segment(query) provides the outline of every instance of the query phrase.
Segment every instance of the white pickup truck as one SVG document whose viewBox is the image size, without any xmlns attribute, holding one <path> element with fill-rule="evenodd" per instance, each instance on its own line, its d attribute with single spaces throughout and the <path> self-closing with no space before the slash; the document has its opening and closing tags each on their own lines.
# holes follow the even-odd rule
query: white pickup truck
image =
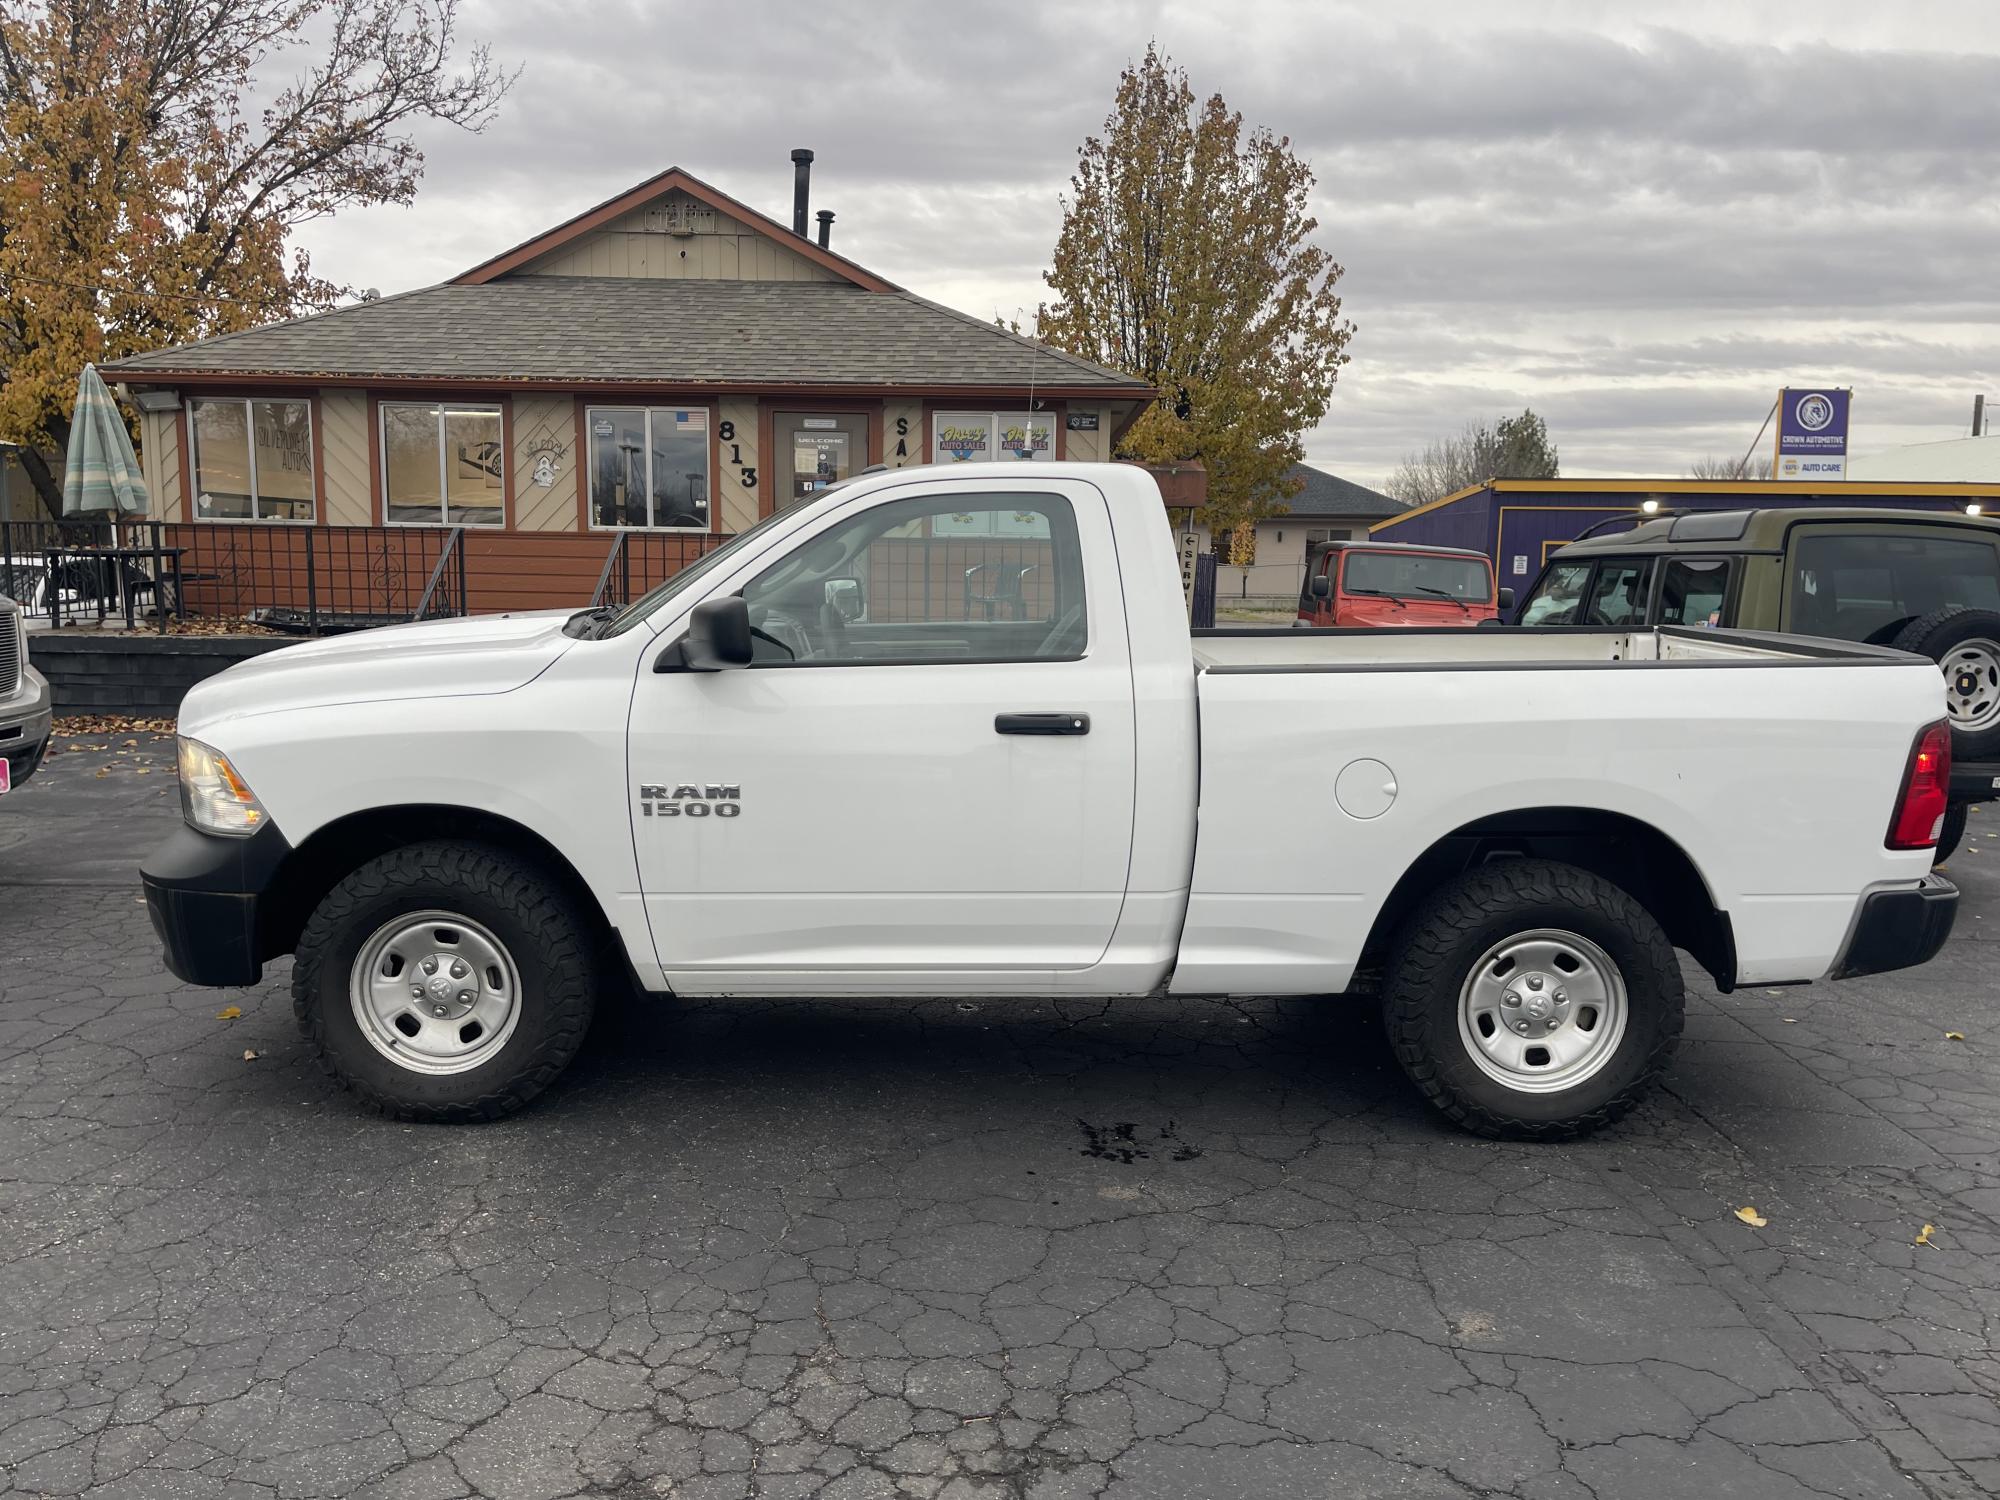
<svg viewBox="0 0 2000 1500">
<path fill-rule="evenodd" d="M 1698 629 L 1189 633 L 1176 560 L 1153 481 L 1136 467 L 1055 463 L 918 468 L 860 476 L 762 522 L 623 610 L 488 617 L 390 628 L 288 648 L 232 668 L 189 694 L 180 717 L 184 826 L 145 863 L 144 890 L 172 972 L 193 984 L 244 985 L 289 951 L 297 1018 L 325 1065 L 373 1107 L 412 1120 L 495 1118 L 532 1099 L 576 1053 L 600 990 L 629 971 L 645 990 L 682 996 L 1378 994 L 1393 1049 L 1426 1096 L 1462 1127 L 1544 1138 L 1591 1129 L 1626 1111 L 1668 1059 L 1682 1025 L 1681 948 L 1727 989 L 1875 972 L 1925 962 L 1949 934 L 1957 891 L 1930 871 L 1950 752 L 1936 664 L 1885 650 Z"/>
</svg>

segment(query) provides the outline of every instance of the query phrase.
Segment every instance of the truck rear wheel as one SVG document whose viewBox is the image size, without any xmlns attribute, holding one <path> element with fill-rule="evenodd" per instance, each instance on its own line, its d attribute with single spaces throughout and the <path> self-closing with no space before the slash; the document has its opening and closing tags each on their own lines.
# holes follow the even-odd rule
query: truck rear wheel
<svg viewBox="0 0 2000 1500">
<path fill-rule="evenodd" d="M 294 1008 L 301 1028 L 326 1070 L 377 1111 L 399 1119 L 440 1122 L 496 1119 L 519 1109 L 541 1092 L 573 1058 L 588 1027 L 595 1001 L 594 949 L 584 923 L 562 890 L 531 864 L 496 849 L 470 843 L 436 842 L 396 849 L 364 864 L 335 885 L 311 916 L 298 944 L 293 979 Z"/>
<path fill-rule="evenodd" d="M 1390 958 L 1384 990 L 1385 1024 L 1398 1059 L 1426 1097 L 1456 1124 L 1481 1135 L 1525 1139 L 1562 1139 L 1587 1133 L 1620 1118 L 1645 1094 L 1673 1052 L 1683 1024 L 1684 987 L 1675 953 L 1655 920 L 1624 890 L 1582 869 L 1549 861 L 1522 859 L 1490 864 L 1443 887 L 1402 926 Z"/>
</svg>

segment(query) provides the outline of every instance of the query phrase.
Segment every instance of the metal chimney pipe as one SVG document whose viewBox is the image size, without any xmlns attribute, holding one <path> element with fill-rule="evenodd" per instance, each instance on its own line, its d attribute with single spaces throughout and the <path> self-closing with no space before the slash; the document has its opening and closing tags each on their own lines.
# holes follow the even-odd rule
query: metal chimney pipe
<svg viewBox="0 0 2000 1500">
<path fill-rule="evenodd" d="M 835 217 L 834 211 L 822 209 L 817 211 L 816 217 L 818 226 L 817 244 L 820 249 L 827 249 L 829 245 L 831 226 Z"/>
<path fill-rule="evenodd" d="M 1974 398 L 1973 410 L 1972 429 L 1971 435 L 1975 437 L 1983 436 L 1985 427 L 1985 396 L 1977 393 Z"/>
<path fill-rule="evenodd" d="M 810 175 L 811 164 L 814 159 L 814 151 L 806 148 L 796 148 L 790 153 L 795 169 L 793 215 L 793 231 L 801 239 L 808 237 L 808 218 Z"/>
</svg>

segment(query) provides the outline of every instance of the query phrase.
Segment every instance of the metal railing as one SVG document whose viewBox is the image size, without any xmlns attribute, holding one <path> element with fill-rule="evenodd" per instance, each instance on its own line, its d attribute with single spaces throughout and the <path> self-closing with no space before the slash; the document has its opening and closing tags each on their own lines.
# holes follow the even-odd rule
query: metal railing
<svg viewBox="0 0 2000 1500">
<path fill-rule="evenodd" d="M 465 527 L 452 527 L 449 539 L 435 566 L 413 617 L 420 620 L 441 616 L 464 615 L 468 610 Z"/>
<path fill-rule="evenodd" d="M 622 607 L 730 539 L 708 533 L 621 531 L 613 533 L 591 603 L 592 607 Z"/>
</svg>

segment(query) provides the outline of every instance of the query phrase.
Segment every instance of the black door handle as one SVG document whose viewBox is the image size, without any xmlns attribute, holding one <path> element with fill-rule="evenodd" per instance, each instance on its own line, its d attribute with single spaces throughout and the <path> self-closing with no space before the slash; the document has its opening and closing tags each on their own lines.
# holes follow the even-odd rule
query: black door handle
<svg viewBox="0 0 2000 1500">
<path fill-rule="evenodd" d="M 997 714 L 993 725 L 997 733 L 1024 735 L 1084 735 L 1089 733 L 1090 724 L 1089 715 L 1081 713 L 1051 713 L 1018 712 Z"/>
</svg>

